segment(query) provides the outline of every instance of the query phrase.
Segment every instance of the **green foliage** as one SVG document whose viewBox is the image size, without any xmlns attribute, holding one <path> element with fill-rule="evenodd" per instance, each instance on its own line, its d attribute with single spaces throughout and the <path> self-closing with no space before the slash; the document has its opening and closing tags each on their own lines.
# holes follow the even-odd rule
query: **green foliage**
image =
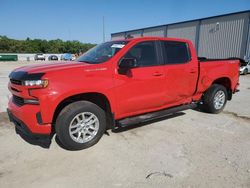
<svg viewBox="0 0 250 188">
<path fill-rule="evenodd" d="M 77 54 L 86 52 L 86 51 L 95 46 L 95 44 L 86 43 L 82 43 L 78 41 L 74 40 L 75 41 L 63 41 L 59 39 L 53 40 L 48 40 L 50 41 L 38 39 L 33 39 L 33 40 L 28 37 L 26 40 L 19 40 L 11 39 L 5 36 L 0 36 L 0 53 L 68 53 Z"/>
</svg>

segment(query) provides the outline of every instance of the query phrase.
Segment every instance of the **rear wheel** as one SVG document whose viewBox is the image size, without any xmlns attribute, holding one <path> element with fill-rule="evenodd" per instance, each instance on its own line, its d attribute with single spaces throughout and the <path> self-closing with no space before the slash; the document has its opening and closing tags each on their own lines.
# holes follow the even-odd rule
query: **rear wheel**
<svg viewBox="0 0 250 188">
<path fill-rule="evenodd" d="M 86 101 L 79 101 L 70 104 L 63 109 L 59 115 L 56 122 L 56 133 L 60 142 L 61 142 L 65 149 L 72 150 L 78 150 L 85 149 L 94 145 L 99 141 L 103 134 L 106 129 L 106 119 L 104 110 L 98 106 L 93 103 Z"/>
<path fill-rule="evenodd" d="M 226 88 L 224 86 L 216 84 L 213 84 L 204 94 L 203 99 L 203 103 L 201 107 L 202 109 L 203 110 L 207 112 L 216 114 L 221 112 L 224 108 L 226 104 L 228 96 Z"/>
</svg>

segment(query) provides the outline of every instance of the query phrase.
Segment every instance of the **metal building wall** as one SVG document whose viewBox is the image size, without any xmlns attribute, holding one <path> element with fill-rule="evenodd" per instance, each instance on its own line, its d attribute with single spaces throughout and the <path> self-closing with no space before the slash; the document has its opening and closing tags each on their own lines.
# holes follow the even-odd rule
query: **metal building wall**
<svg viewBox="0 0 250 188">
<path fill-rule="evenodd" d="M 177 24 L 173 24 L 168 26 L 167 29 L 167 37 L 179 38 L 188 39 L 192 41 L 194 45 L 195 46 L 196 46 L 197 40 L 196 38 L 198 29 L 199 21 L 195 21 L 193 22 L 189 22 Z"/>
<path fill-rule="evenodd" d="M 131 36 L 134 38 L 137 38 L 142 36 L 142 30 L 134 30 L 136 31 L 126 32 L 126 36 L 130 35 Z"/>
<path fill-rule="evenodd" d="M 135 38 L 143 36 L 154 36 L 165 37 L 163 36 L 189 39 L 193 42 L 196 47 L 199 56 L 204 56 L 210 58 L 219 58 L 238 57 L 243 58 L 245 57 L 250 59 L 250 11 L 241 12 L 224 15 L 201 19 L 179 23 L 172 24 L 140 29 L 131 31 L 122 32 L 122 38 L 120 33 L 115 33 L 111 35 L 112 40 L 117 39 L 125 38 L 125 36 L 130 35 Z"/>
<path fill-rule="evenodd" d="M 116 34 L 113 34 L 111 37 L 112 40 L 117 40 L 126 38 L 125 37 L 125 33 L 120 33 Z"/>
<path fill-rule="evenodd" d="M 246 46 L 248 21 L 249 17 L 248 18 L 248 13 L 244 13 L 240 14 L 236 14 L 227 16 L 217 17 L 209 19 L 205 19 L 201 21 L 199 37 L 198 50 L 198 55 L 202 57 L 215 58 L 220 58 L 237 57 L 244 58 Z"/>
<path fill-rule="evenodd" d="M 144 29 L 143 32 L 143 36 L 153 36 L 162 37 L 166 36 L 166 26 L 161 26 L 163 27 L 159 27 Z"/>
<path fill-rule="evenodd" d="M 250 60 L 250 12 L 249 15 L 249 20 L 248 29 L 248 33 L 247 46 L 245 56 L 247 60 Z"/>
</svg>

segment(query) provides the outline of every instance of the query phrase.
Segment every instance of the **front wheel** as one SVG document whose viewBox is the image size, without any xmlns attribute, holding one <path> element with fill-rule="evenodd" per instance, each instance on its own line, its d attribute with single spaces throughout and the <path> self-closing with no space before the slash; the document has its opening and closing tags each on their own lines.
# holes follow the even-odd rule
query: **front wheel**
<svg viewBox="0 0 250 188">
<path fill-rule="evenodd" d="M 106 118 L 104 110 L 99 107 L 93 103 L 86 101 L 79 101 L 70 104 L 63 109 L 59 115 L 56 121 L 55 130 L 56 128 L 56 133 L 60 142 L 61 142 L 65 149 L 72 150 L 78 150 L 85 149 L 94 145 L 99 141 L 106 129 Z"/>
<path fill-rule="evenodd" d="M 224 108 L 226 104 L 228 96 L 226 88 L 224 86 L 217 84 L 213 84 L 204 94 L 203 99 L 203 103 L 201 106 L 202 110 L 206 111 L 204 112 L 212 113 L 216 114 L 221 112 Z"/>
</svg>

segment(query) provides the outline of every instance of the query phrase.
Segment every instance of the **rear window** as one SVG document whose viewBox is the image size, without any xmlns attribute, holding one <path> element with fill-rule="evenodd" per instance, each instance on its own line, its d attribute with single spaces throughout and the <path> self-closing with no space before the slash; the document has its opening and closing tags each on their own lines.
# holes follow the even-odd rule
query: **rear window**
<svg viewBox="0 0 250 188">
<path fill-rule="evenodd" d="M 190 59 L 190 55 L 189 51 L 188 44 L 183 42 L 169 41 L 163 41 L 163 45 L 165 56 L 165 64 L 183 64 L 189 61 Z"/>
</svg>

